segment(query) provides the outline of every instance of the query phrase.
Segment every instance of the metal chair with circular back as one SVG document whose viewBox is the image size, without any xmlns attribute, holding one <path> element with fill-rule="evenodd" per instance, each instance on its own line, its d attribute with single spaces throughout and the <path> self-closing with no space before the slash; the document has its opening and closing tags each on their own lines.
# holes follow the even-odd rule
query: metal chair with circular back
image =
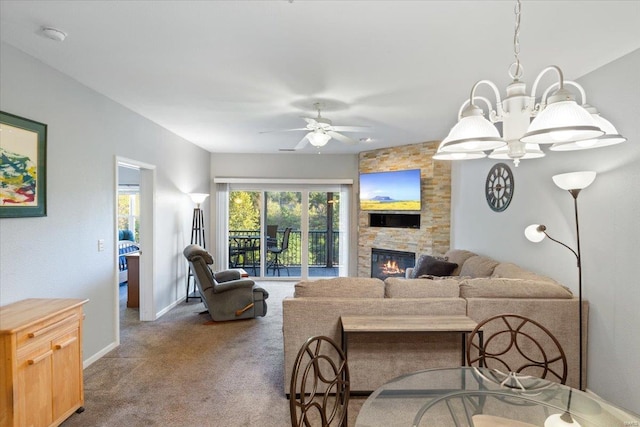
<svg viewBox="0 0 640 427">
<path fill-rule="evenodd" d="M 314 336 L 307 339 L 299 351 L 294 364 L 290 387 L 290 411 L 292 427 L 306 426 L 304 427 L 319 426 L 347 426 L 347 412 L 350 395 L 350 377 L 346 358 L 342 350 L 331 338 L 324 336 Z"/>
<path fill-rule="evenodd" d="M 529 318 L 514 314 L 501 314 L 486 319 L 480 322 L 468 338 L 467 353 L 467 365 L 472 366 L 477 365 L 521 375 L 529 375 L 565 384 L 567 379 L 567 359 L 560 343 L 552 333 L 541 324 Z M 480 329 L 483 333 L 482 340 L 479 333 Z"/>
</svg>

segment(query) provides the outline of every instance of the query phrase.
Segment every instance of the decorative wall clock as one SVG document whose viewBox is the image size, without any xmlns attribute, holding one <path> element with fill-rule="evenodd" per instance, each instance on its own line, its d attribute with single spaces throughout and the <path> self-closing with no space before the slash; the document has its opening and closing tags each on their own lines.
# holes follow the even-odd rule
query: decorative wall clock
<svg viewBox="0 0 640 427">
<path fill-rule="evenodd" d="M 514 191 L 514 178 L 509 166 L 503 163 L 498 163 L 491 168 L 487 176 L 485 186 L 485 193 L 487 202 L 490 208 L 496 212 L 502 212 L 508 207 L 512 199 Z"/>
</svg>

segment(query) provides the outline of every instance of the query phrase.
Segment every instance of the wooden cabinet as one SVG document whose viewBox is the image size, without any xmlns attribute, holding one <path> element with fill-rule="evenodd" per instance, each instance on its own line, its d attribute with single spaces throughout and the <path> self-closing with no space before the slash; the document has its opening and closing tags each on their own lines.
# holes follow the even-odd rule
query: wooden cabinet
<svg viewBox="0 0 640 427">
<path fill-rule="evenodd" d="M 132 308 L 139 308 L 139 266 L 140 252 L 126 254 L 128 275 L 127 284 L 128 288 L 127 303 L 127 307 Z"/>
<path fill-rule="evenodd" d="M 81 409 L 84 402 L 82 362 L 82 323 L 83 317 L 82 306 L 88 300 L 72 299 L 27 299 L 0 308 L 0 427 L 47 426 L 56 426 L 60 424 L 74 412 Z"/>
</svg>

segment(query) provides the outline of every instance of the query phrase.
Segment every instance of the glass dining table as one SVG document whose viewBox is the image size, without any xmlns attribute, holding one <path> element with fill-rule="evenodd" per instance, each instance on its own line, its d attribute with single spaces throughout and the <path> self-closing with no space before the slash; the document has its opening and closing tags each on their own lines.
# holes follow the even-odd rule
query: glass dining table
<svg viewBox="0 0 640 427">
<path fill-rule="evenodd" d="M 491 426 L 530 427 L 534 426 L 547 427 L 560 426 L 585 427 L 592 426 L 615 427 L 640 426 L 640 416 L 618 407 L 594 395 L 556 383 L 534 377 L 503 373 L 493 369 L 470 367 L 434 369 L 420 371 L 395 378 L 374 391 L 363 404 L 356 421 L 356 427 L 430 426 L 447 427 L 486 427 Z"/>
</svg>

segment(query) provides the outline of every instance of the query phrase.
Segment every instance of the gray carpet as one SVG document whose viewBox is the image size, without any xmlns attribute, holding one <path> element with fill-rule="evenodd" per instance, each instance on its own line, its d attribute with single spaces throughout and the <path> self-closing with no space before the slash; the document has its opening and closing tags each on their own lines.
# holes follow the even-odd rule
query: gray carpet
<svg viewBox="0 0 640 427">
<path fill-rule="evenodd" d="M 154 322 L 138 322 L 138 310 L 124 308 L 124 297 L 121 302 L 121 345 L 86 369 L 84 373 L 85 399 L 85 412 L 72 416 L 61 425 L 65 427 L 86 426 L 132 427 L 139 426 L 265 426 L 282 427 L 290 425 L 288 401 L 283 392 L 282 298 L 293 294 L 293 283 L 281 282 L 259 282 L 269 293 L 267 316 L 255 319 L 211 324 L 209 314 L 197 314 L 204 310 L 204 305 L 196 300 L 184 302 Z M 353 426 L 363 399 L 352 399 L 349 411 L 349 425 Z"/>
</svg>

